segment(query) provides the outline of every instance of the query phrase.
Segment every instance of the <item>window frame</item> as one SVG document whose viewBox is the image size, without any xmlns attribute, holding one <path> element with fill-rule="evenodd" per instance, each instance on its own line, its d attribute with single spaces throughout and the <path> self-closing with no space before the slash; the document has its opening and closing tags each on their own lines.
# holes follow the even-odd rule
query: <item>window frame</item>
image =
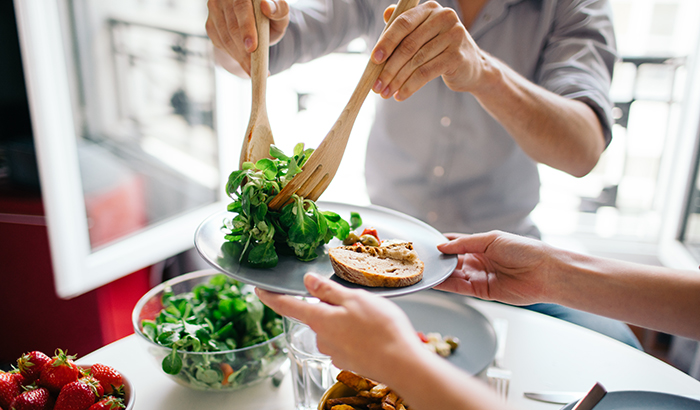
<svg viewBox="0 0 700 410">
<path fill-rule="evenodd" d="M 199 224 L 210 215 L 225 208 L 223 188 L 227 177 L 223 171 L 232 169 L 237 154 L 236 141 L 219 137 L 220 188 L 216 202 L 185 212 L 139 231 L 134 234 L 97 249 L 91 249 L 77 150 L 78 139 L 70 87 L 70 76 L 59 2 L 35 0 L 14 0 L 25 76 L 45 213 L 56 293 L 61 298 L 72 298 L 193 247 L 194 232 Z M 27 255 L 31 255 L 32 249 L 27 249 Z"/>
<path fill-rule="evenodd" d="M 667 180 L 667 200 L 663 214 L 663 220 L 659 240 L 659 247 L 658 251 L 659 259 L 664 266 L 681 269 L 697 269 L 700 262 L 687 247 L 683 241 L 683 235 L 688 215 L 693 186 L 696 182 L 696 175 L 700 152 L 700 62 L 698 58 L 700 54 L 700 41 L 694 54 L 689 62 L 688 85 L 684 98 L 684 104 L 679 135 L 672 155 L 674 167 Z"/>
</svg>

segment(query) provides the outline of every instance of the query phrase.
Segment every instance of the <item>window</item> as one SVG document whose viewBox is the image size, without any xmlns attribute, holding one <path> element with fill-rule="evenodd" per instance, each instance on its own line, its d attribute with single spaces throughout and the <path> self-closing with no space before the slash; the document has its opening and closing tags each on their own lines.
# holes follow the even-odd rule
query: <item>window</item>
<svg viewBox="0 0 700 410">
<path fill-rule="evenodd" d="M 18 0 L 15 4 L 41 178 L 57 293 L 63 297 L 72 297 L 192 247 L 195 228 L 203 219 L 226 206 L 222 201 L 226 164 L 226 142 L 218 138 L 213 119 L 216 99 L 214 83 L 215 74 L 210 43 L 204 32 L 207 5 L 201 2 L 137 1 L 106 2 L 86 0 L 63 0 L 52 3 Z"/>
<path fill-rule="evenodd" d="M 694 65 L 699 28 L 693 18 L 700 13 L 700 3 L 690 0 L 612 0 L 618 49 L 623 59 L 616 65 L 611 92 L 615 105 L 616 123 L 613 130 L 613 139 L 595 169 L 585 177 L 577 179 L 545 166 L 539 167 L 542 178 L 541 201 L 533 215 L 546 238 L 563 246 L 571 245 L 568 238 L 580 239 L 579 250 L 607 253 L 616 246 L 619 252 L 643 255 L 655 254 L 664 221 L 664 216 L 669 208 L 668 188 L 677 163 L 674 159 L 677 146 L 682 142 L 681 126 L 689 95 L 689 69 Z"/>
</svg>

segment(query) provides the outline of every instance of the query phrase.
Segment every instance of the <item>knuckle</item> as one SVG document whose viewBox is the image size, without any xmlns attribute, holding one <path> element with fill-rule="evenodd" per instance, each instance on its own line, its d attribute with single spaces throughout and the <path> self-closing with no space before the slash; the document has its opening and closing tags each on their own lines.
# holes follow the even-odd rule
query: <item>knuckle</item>
<svg viewBox="0 0 700 410">
<path fill-rule="evenodd" d="M 447 37 L 450 44 L 461 43 L 463 39 L 464 38 L 463 33 L 458 27 L 453 27 L 446 31 L 444 35 Z"/>
<path fill-rule="evenodd" d="M 450 8 L 443 8 L 439 13 L 439 18 L 444 19 L 445 22 L 453 23 L 453 24 L 461 22 L 460 21 L 459 16 L 455 10 Z"/>
<path fill-rule="evenodd" d="M 405 32 L 409 32 L 412 31 L 412 22 L 410 18 L 405 14 L 401 14 L 395 19 L 393 24 L 397 24 L 395 25 L 400 29 Z"/>
<path fill-rule="evenodd" d="M 358 312 L 362 312 L 369 302 L 368 298 L 363 294 L 358 294 L 356 293 L 350 297 L 345 301 L 344 305 L 348 312 L 354 313 Z"/>
<path fill-rule="evenodd" d="M 321 296 L 326 296 L 332 293 L 332 288 L 330 284 L 324 281 L 325 282 L 321 282 L 317 290 L 317 293 Z"/>
<path fill-rule="evenodd" d="M 224 37 L 220 38 L 221 43 L 223 44 L 225 48 L 230 50 L 231 49 L 235 48 L 235 44 L 233 40 L 230 36 L 222 36 Z"/>
<path fill-rule="evenodd" d="M 226 20 L 225 25 L 226 23 L 226 28 L 229 32 L 233 33 L 237 33 L 240 27 L 239 26 L 237 19 L 233 18 L 230 18 Z"/>
<path fill-rule="evenodd" d="M 446 31 L 449 35 L 454 36 L 462 36 L 464 32 L 464 30 L 463 26 L 459 25 L 453 25 Z"/>
<path fill-rule="evenodd" d="M 239 13 L 244 12 L 250 10 L 252 10 L 252 3 L 248 0 L 233 0 L 233 1 L 229 6 L 235 13 Z"/>
<path fill-rule="evenodd" d="M 210 38 L 212 37 L 212 36 L 216 31 L 215 26 L 211 20 L 209 18 L 205 23 L 205 29 Z"/>
<path fill-rule="evenodd" d="M 425 3 L 425 7 L 426 7 L 432 10 L 439 9 L 443 7 L 437 2 L 432 0 Z"/>
<path fill-rule="evenodd" d="M 427 55 L 426 51 L 422 48 L 421 47 L 414 55 L 412 59 L 412 63 L 413 67 L 421 67 L 427 60 Z"/>
<path fill-rule="evenodd" d="M 402 40 L 399 49 L 400 53 L 409 56 L 413 56 L 420 48 L 419 44 L 412 36 L 408 36 Z"/>
<path fill-rule="evenodd" d="M 417 76 L 420 80 L 424 80 L 430 77 L 432 71 L 428 66 L 424 65 L 423 65 L 419 67 L 415 70 L 416 77 Z"/>
</svg>

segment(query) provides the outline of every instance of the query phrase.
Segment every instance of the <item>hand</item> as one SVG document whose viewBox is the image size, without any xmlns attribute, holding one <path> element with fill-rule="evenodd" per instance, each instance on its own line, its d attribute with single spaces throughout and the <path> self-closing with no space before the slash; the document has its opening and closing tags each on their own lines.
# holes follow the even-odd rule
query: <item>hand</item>
<svg viewBox="0 0 700 410">
<path fill-rule="evenodd" d="M 208 35 L 215 47 L 224 51 L 236 61 L 246 73 L 250 74 L 250 55 L 257 47 L 257 34 L 252 0 L 208 0 L 207 4 L 209 12 L 205 27 Z M 289 7 L 286 0 L 261 0 L 260 6 L 262 13 L 270 19 L 270 45 L 277 43 L 283 36 L 289 23 Z"/>
<path fill-rule="evenodd" d="M 449 242 L 438 246 L 438 250 L 446 254 L 458 254 L 458 265 L 450 277 L 436 287 L 438 289 L 473 296 L 487 300 L 494 300 L 517 305 L 523 305 L 547 301 L 551 298 L 550 289 L 555 283 L 553 261 L 559 253 L 565 253 L 539 241 L 502 232 L 493 231 L 488 233 L 470 235 L 460 234 L 448 234 Z"/>
<path fill-rule="evenodd" d="M 373 87 L 374 91 L 381 94 L 384 99 L 392 96 L 399 101 L 405 100 L 428 82 L 441 75 L 447 86 L 454 91 L 472 91 L 479 84 L 486 56 L 477 46 L 453 9 L 443 7 L 434 1 L 428 1 L 402 13 L 383 34 L 372 51 L 372 60 L 378 64 L 386 60 L 386 65 Z M 393 12 L 395 5 L 385 9 L 384 18 L 386 22 Z"/>
<path fill-rule="evenodd" d="M 351 370 L 375 380 L 389 380 L 397 375 L 386 374 L 392 370 L 387 364 L 397 362 L 411 356 L 411 352 L 424 352 L 416 332 L 405 313 L 396 305 L 388 300 L 361 290 L 348 289 L 336 283 L 313 274 L 307 274 L 304 279 L 305 285 L 312 296 L 320 299 L 320 303 L 310 303 L 291 296 L 278 294 L 256 288 L 256 293 L 262 302 L 281 315 L 295 318 L 308 325 L 317 335 L 317 343 L 319 351 L 332 357 L 334 365 L 341 369 Z"/>
</svg>

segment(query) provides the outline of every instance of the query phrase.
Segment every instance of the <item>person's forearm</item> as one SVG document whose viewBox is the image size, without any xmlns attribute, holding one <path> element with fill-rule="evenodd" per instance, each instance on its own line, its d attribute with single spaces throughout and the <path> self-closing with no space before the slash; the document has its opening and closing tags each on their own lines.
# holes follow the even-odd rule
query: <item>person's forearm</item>
<svg viewBox="0 0 700 410">
<path fill-rule="evenodd" d="M 462 410 L 496 410 L 508 408 L 483 382 L 467 374 L 436 354 L 421 348 L 421 351 L 408 354 L 404 351 L 394 360 L 387 360 L 391 365 L 386 367 L 386 374 L 381 382 L 391 387 L 412 409 L 423 410 L 437 410 L 441 409 Z"/>
<path fill-rule="evenodd" d="M 562 251 L 555 259 L 556 283 L 552 284 L 552 302 L 621 320 L 633 324 L 665 332 L 700 340 L 700 272 L 675 270 L 662 267 L 637 264 L 609 259 L 598 258 Z"/>
<path fill-rule="evenodd" d="M 481 104 L 510 134 L 523 150 L 534 160 L 578 177 L 584 176 L 593 169 L 605 147 L 603 132 L 600 122 L 592 108 L 580 101 L 569 99 L 550 92 L 530 82 L 492 56 L 485 54 L 483 60 L 483 80 L 477 89 L 471 91 Z"/>
</svg>

